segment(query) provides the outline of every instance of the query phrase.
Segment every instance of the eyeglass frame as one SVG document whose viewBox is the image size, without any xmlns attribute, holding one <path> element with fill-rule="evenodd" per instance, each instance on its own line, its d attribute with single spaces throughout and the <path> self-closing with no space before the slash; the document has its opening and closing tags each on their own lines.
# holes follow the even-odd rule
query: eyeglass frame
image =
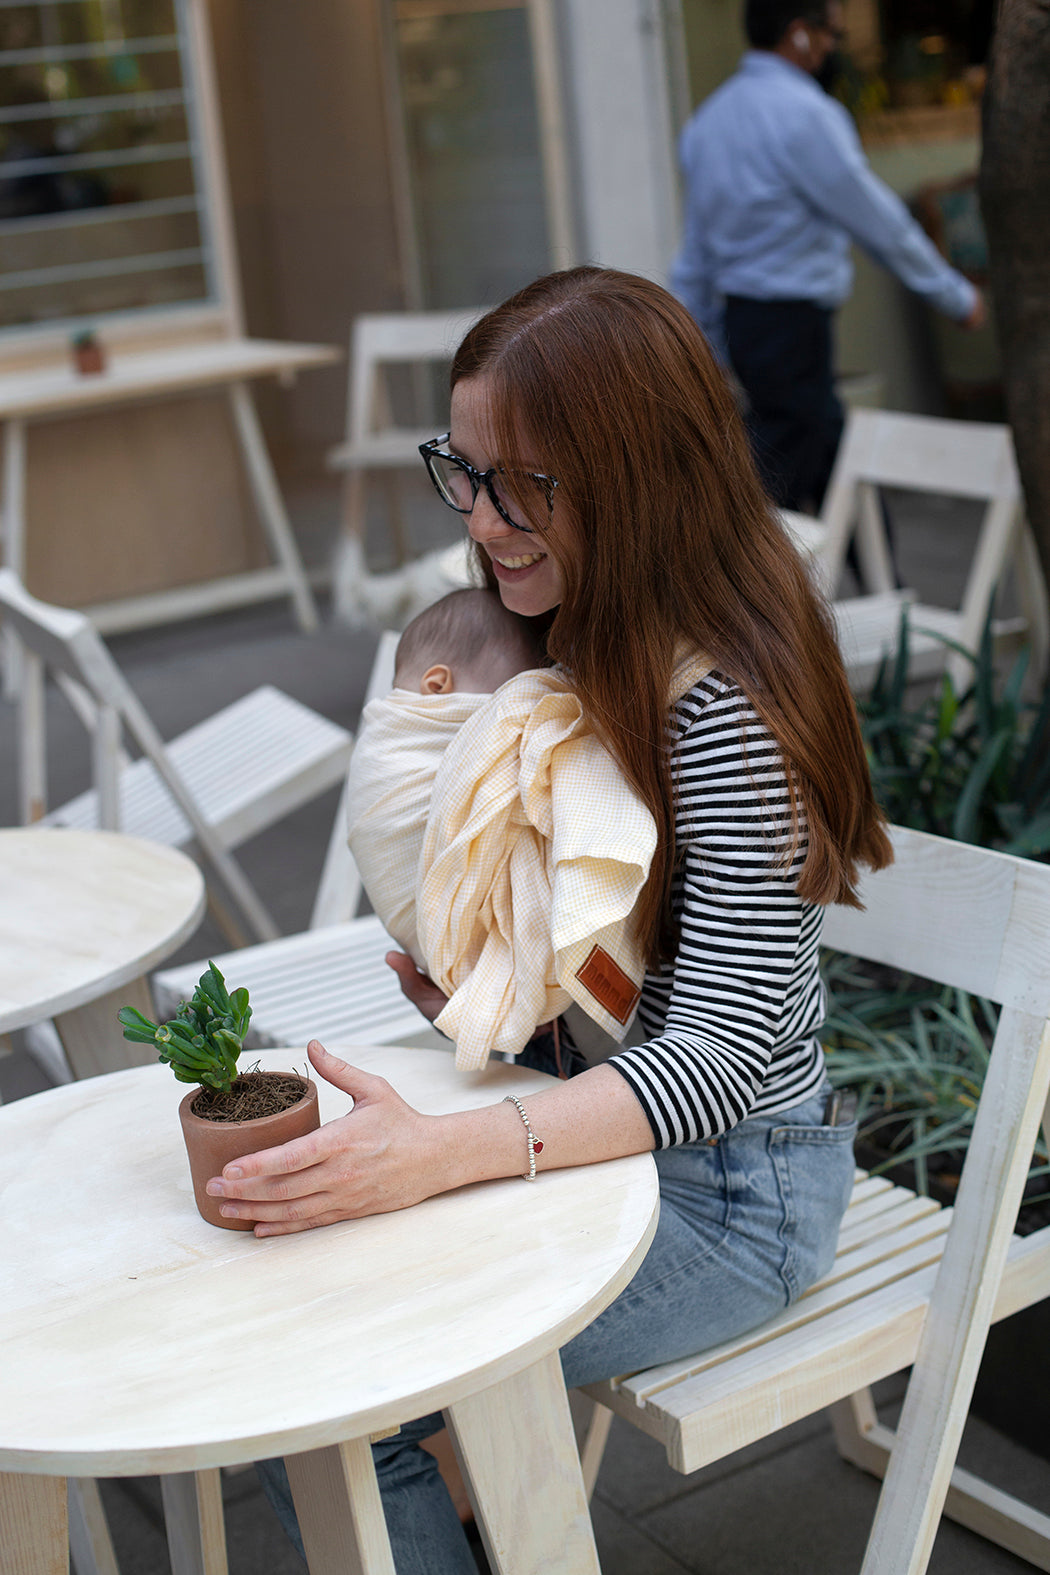
<svg viewBox="0 0 1050 1575">
<path fill-rule="evenodd" d="M 512 518 L 498 499 L 492 483 L 495 476 L 504 473 L 501 466 L 493 466 L 483 473 L 460 456 L 446 451 L 438 446 L 449 443 L 451 433 L 447 433 L 419 445 L 418 449 L 435 490 L 446 505 L 462 515 L 470 515 L 475 507 L 479 491 L 483 486 L 490 501 L 500 517 L 514 529 L 527 534 L 535 534 L 535 527 L 523 524 Z M 431 467 L 431 458 L 441 458 L 458 467 L 466 476 L 473 492 L 469 508 L 460 508 L 446 496 Z M 554 493 L 559 484 L 557 479 L 543 473 L 525 472 L 529 479 L 536 482 L 547 500 L 548 524 L 552 521 Z"/>
</svg>

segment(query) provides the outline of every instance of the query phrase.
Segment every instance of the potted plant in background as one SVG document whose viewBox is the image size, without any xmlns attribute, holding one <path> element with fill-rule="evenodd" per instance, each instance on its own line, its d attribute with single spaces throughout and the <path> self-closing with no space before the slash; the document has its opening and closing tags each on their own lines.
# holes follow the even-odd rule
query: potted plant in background
<svg viewBox="0 0 1050 1575">
<path fill-rule="evenodd" d="M 170 1065 L 177 1080 L 198 1085 L 181 1101 L 179 1112 L 198 1210 L 207 1222 L 227 1229 L 252 1230 L 252 1220 L 225 1218 L 220 1212 L 221 1200 L 208 1196 L 205 1184 L 235 1158 L 302 1137 L 319 1126 L 317 1087 L 312 1080 L 295 1072 L 238 1071 L 237 1063 L 252 1014 L 246 988 L 228 991 L 221 971 L 210 962 L 189 1001 L 181 1002 L 175 1016 L 162 1024 L 154 1023 L 132 1007 L 123 1007 L 118 1014 L 126 1040 L 156 1045 L 160 1060 Z"/>
<path fill-rule="evenodd" d="M 78 375 L 85 376 L 102 374 L 106 368 L 105 355 L 102 346 L 93 330 L 87 328 L 73 336 L 71 343 L 74 368 Z"/>
</svg>

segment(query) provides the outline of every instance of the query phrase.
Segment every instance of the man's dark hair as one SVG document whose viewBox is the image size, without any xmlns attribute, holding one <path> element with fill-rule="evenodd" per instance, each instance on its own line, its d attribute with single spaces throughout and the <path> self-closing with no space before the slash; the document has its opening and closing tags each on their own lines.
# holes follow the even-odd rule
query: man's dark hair
<svg viewBox="0 0 1050 1575">
<path fill-rule="evenodd" d="M 745 0 L 744 17 L 744 28 L 750 46 L 757 49 L 774 50 L 780 44 L 792 22 L 800 19 L 818 25 L 827 22 L 827 0 L 784 0 Z"/>
</svg>

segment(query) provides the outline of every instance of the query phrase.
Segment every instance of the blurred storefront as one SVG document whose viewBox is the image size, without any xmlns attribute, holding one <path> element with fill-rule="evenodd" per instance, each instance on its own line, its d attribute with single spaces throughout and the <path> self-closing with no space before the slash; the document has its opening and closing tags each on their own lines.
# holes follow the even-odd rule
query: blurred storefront
<svg viewBox="0 0 1050 1575">
<path fill-rule="evenodd" d="M 587 256 L 662 275 L 676 233 L 671 60 L 681 62 L 674 0 L 182 0 L 1 0 L 0 25 L 0 362 L 33 355 L 86 324 L 118 339 L 138 332 L 205 331 L 215 303 L 240 293 L 250 334 L 345 344 L 351 317 L 360 310 L 493 302 L 539 272 Z M 277 426 L 284 445 L 320 448 L 337 437 L 342 418 L 340 374 L 334 371 L 303 382 Z M 225 155 L 216 160 L 192 37 L 197 11 L 208 27 Z M 224 264 L 221 229 L 232 213 L 237 263 Z"/>
<path fill-rule="evenodd" d="M 121 0 L 0 0 L 0 370 L 68 355 L 71 336 L 90 328 L 111 346 L 219 334 L 233 318 L 249 336 L 345 346 L 353 317 L 360 311 L 486 305 L 549 268 L 591 259 L 665 278 L 679 230 L 675 135 L 692 107 L 733 69 L 743 45 L 735 0 Z M 146 464 L 171 470 L 171 484 L 147 523 L 152 537 L 173 532 L 231 562 L 258 558 L 257 531 L 214 398 L 195 396 L 157 413 L 94 415 L 88 442 L 79 423 L 57 422 L 33 436 L 38 459 L 29 507 L 53 561 L 75 505 L 84 531 L 116 552 L 145 504 L 127 476 Z M 972 0 L 847 0 L 850 64 L 844 88 L 876 170 L 903 194 L 970 174 L 977 166 L 980 69 L 989 29 Z M 839 362 L 850 371 L 882 373 L 887 404 L 920 410 L 938 405 L 926 327 L 894 281 L 860 258 L 855 296 L 841 317 Z M 343 433 L 346 370 L 335 366 L 303 375 L 291 390 L 260 386 L 256 396 L 281 476 L 324 478 L 323 454 Z M 208 465 L 208 496 L 192 482 L 202 463 Z"/>
</svg>

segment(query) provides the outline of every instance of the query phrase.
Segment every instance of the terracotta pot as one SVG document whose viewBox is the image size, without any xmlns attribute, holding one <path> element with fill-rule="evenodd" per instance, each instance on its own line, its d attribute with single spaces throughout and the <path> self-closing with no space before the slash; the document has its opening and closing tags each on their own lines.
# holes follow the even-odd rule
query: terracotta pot
<svg viewBox="0 0 1050 1575">
<path fill-rule="evenodd" d="M 78 375 L 96 375 L 105 372 L 105 359 L 102 347 L 96 342 L 73 346 L 73 357 L 75 368 Z"/>
<path fill-rule="evenodd" d="M 274 1115 L 241 1122 L 212 1121 L 195 1115 L 190 1107 L 201 1091 L 196 1087 L 181 1101 L 179 1111 L 190 1167 L 195 1199 L 200 1214 L 207 1222 L 222 1228 L 245 1231 L 254 1228 L 251 1220 L 226 1218 L 219 1213 L 223 1200 L 209 1196 L 205 1190 L 207 1182 L 218 1175 L 230 1161 L 304 1136 L 320 1126 L 317 1085 L 307 1079 L 307 1091 L 297 1103 Z M 247 1076 L 266 1077 L 267 1073 L 254 1073 Z"/>
</svg>

